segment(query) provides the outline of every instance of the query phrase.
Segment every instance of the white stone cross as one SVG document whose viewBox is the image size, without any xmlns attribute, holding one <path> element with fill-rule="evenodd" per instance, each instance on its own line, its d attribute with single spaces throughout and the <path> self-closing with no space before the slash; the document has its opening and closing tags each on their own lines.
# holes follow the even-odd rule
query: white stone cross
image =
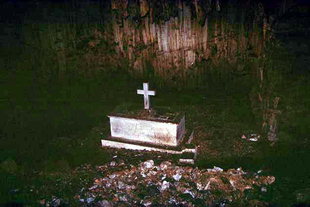
<svg viewBox="0 0 310 207">
<path fill-rule="evenodd" d="M 144 95 L 144 109 L 149 110 L 150 108 L 150 103 L 149 96 L 155 96 L 155 91 L 149 91 L 148 88 L 148 83 L 143 83 L 143 90 L 139 90 L 138 88 L 137 93 L 137 94 Z"/>
</svg>

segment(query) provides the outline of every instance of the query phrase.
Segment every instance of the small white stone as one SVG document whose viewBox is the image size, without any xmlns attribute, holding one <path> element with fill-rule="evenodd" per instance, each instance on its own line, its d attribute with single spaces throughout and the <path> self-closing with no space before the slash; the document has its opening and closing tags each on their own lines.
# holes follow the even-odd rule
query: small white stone
<svg viewBox="0 0 310 207">
<path fill-rule="evenodd" d="M 173 176 L 174 180 L 179 181 L 182 177 L 182 175 L 180 174 L 176 174 L 174 175 Z"/>
<path fill-rule="evenodd" d="M 223 172 L 223 169 L 219 167 L 215 166 L 214 165 L 213 169 L 207 169 L 208 172 Z"/>
<path fill-rule="evenodd" d="M 203 185 L 200 183 L 196 183 L 197 189 L 199 190 L 203 190 Z"/>
<path fill-rule="evenodd" d="M 90 186 L 89 190 L 93 190 L 97 188 L 98 186 L 99 185 L 95 185 L 91 187 Z"/>
<path fill-rule="evenodd" d="M 166 181 L 163 181 L 162 186 L 161 184 L 161 189 L 159 190 L 163 191 L 169 188 L 170 187 L 170 183 Z"/>
<path fill-rule="evenodd" d="M 126 196 L 124 195 L 119 197 L 120 201 L 122 201 L 127 202 L 128 200 Z"/>
<path fill-rule="evenodd" d="M 110 164 L 110 166 L 116 166 L 116 162 L 114 161 L 113 160 Z"/>
<path fill-rule="evenodd" d="M 152 202 L 150 201 L 146 201 L 142 203 L 145 207 L 148 207 L 152 205 Z"/>
<path fill-rule="evenodd" d="M 92 203 L 95 199 L 91 197 L 89 198 L 87 198 L 86 201 L 88 204 Z"/>
<path fill-rule="evenodd" d="M 113 174 L 109 175 L 110 180 L 111 179 L 113 179 L 117 176 L 114 174 Z"/>
<path fill-rule="evenodd" d="M 154 167 L 154 161 L 152 160 L 147 160 L 149 161 L 145 161 L 143 164 L 143 167 L 149 169 L 153 167 Z"/>
<path fill-rule="evenodd" d="M 186 193 L 191 195 L 193 199 L 195 196 L 195 194 L 191 191 L 187 189 L 184 191 L 184 194 L 186 194 Z"/>
<path fill-rule="evenodd" d="M 266 187 L 262 187 L 261 190 L 261 192 L 267 192 L 267 188 Z"/>
</svg>

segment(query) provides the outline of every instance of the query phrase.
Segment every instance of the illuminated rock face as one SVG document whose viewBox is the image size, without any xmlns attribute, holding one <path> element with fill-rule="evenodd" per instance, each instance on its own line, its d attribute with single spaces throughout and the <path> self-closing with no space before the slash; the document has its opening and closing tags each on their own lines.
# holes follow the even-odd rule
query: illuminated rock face
<svg viewBox="0 0 310 207">
<path fill-rule="evenodd" d="M 260 4 L 252 2 L 250 7 L 256 10 L 254 16 L 248 6 L 242 8 L 238 5 L 231 2 L 217 0 L 217 1 L 180 0 L 176 1 L 163 1 L 154 8 L 154 0 L 127 1 L 113 0 L 110 5 L 113 10 L 112 31 L 112 40 L 115 44 L 115 50 L 117 55 L 115 59 L 122 59 L 126 58 L 131 66 L 129 70 L 141 73 L 148 70 L 151 65 L 155 75 L 161 78 L 170 79 L 172 75 L 181 78 L 186 77 L 189 68 L 196 68 L 196 63 L 212 60 L 212 64 L 219 65 L 224 60 L 232 64 L 238 63 L 239 54 L 248 54 L 249 50 L 248 45 L 251 45 L 251 52 L 258 56 L 263 54 L 265 44 L 271 37 L 268 31 L 271 26 L 266 19 L 266 16 Z M 137 13 L 128 12 L 136 7 L 135 11 L 140 11 L 140 17 L 138 21 L 134 17 Z M 235 18 L 240 13 L 251 18 Z M 219 12 L 223 6 L 226 12 L 221 12 L 221 15 L 214 14 Z M 200 70 L 196 70 L 191 72 L 200 76 Z M 159 10 L 166 11 L 158 15 Z"/>
<path fill-rule="evenodd" d="M 131 118 L 119 116 L 109 116 L 110 120 L 111 140 L 113 137 L 122 139 L 133 142 L 146 143 L 161 146 L 178 146 L 182 140 L 185 134 L 185 118 L 183 117 L 175 122 L 163 120 L 149 119 Z"/>
</svg>

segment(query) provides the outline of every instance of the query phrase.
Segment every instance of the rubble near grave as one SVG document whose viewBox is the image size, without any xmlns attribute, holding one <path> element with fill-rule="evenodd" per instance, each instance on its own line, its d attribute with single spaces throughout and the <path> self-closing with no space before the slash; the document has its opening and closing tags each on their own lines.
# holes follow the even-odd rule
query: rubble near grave
<svg viewBox="0 0 310 207">
<path fill-rule="evenodd" d="M 136 165 L 128 165 L 122 160 L 115 160 L 102 166 L 98 166 L 96 169 L 102 173 L 102 177 L 94 178 L 93 185 L 83 189 L 79 194 L 75 196 L 81 203 L 90 206 L 214 206 L 218 205 L 223 206 L 227 204 L 247 199 L 245 195 L 248 191 L 257 191 L 260 193 L 267 193 L 267 186 L 275 182 L 275 177 L 271 176 L 262 176 L 257 173 L 250 173 L 244 172 L 241 168 L 224 170 L 218 167 L 214 167 L 210 169 L 200 169 L 190 166 L 178 166 L 169 161 L 164 161 L 157 164 L 152 160 L 148 160 Z M 260 202 L 264 207 L 264 203 L 254 199 L 253 202 Z"/>
</svg>

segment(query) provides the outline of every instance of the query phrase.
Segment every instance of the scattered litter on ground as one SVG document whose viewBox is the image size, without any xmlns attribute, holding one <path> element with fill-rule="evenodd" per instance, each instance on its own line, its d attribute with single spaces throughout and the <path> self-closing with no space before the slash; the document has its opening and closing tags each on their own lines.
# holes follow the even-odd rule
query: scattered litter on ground
<svg viewBox="0 0 310 207">
<path fill-rule="evenodd" d="M 149 160 L 136 165 L 125 165 L 123 161 L 115 161 L 115 167 L 120 165 L 123 168 L 115 168 L 116 172 L 111 170 L 111 163 L 97 167 L 97 170 L 103 172 L 101 177 L 95 178 L 92 186 L 82 190 L 77 197 L 81 203 L 87 204 L 87 206 L 123 206 L 125 202 L 130 206 L 209 206 L 211 205 L 224 206 L 237 200 L 243 198 L 245 192 L 259 189 L 257 193 L 267 193 L 267 186 L 275 182 L 275 177 L 271 176 L 261 176 L 254 173 L 250 173 L 244 172 L 241 168 L 225 170 L 215 166 L 211 169 L 201 170 L 191 166 L 178 166 L 169 161 L 164 161 L 156 165 L 153 160 Z"/>
<path fill-rule="evenodd" d="M 195 161 L 194 159 L 179 159 L 179 163 L 182 164 L 189 164 L 194 165 Z"/>
<path fill-rule="evenodd" d="M 247 135 L 247 136 L 243 134 L 241 137 L 241 139 L 247 140 L 248 141 L 257 142 L 260 138 L 261 136 L 257 134 L 251 134 Z"/>
<path fill-rule="evenodd" d="M 207 169 L 208 172 L 223 172 L 223 169 L 219 167 L 214 166 L 213 169 Z"/>
</svg>

